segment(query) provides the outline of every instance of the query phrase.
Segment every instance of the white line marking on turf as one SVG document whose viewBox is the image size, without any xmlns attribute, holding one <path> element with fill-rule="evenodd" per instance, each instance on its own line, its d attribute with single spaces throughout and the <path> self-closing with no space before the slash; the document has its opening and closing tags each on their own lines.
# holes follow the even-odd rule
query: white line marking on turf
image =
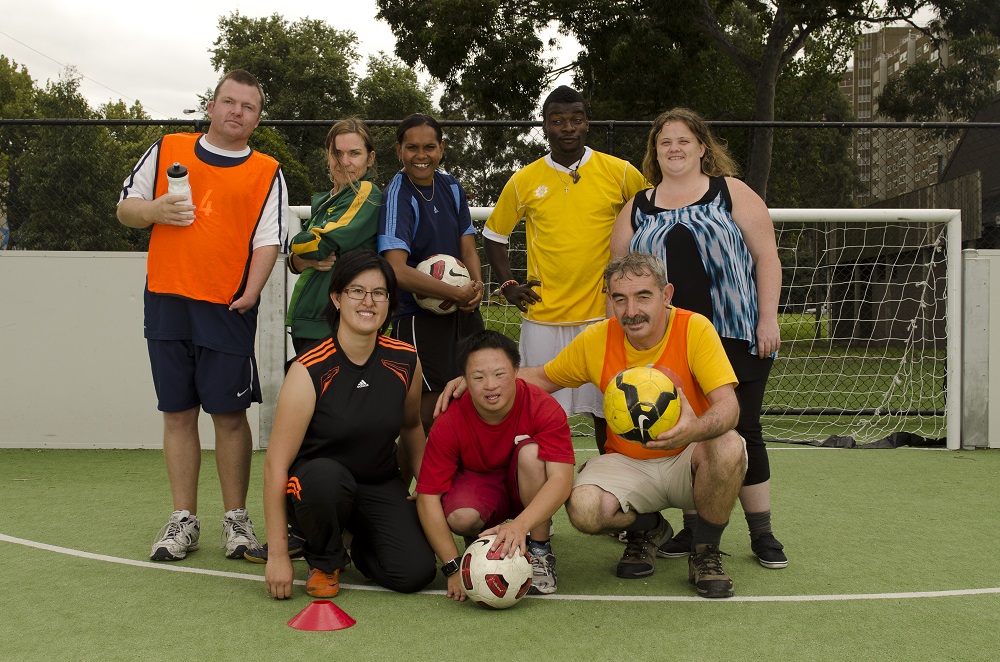
<svg viewBox="0 0 1000 662">
<path fill-rule="evenodd" d="M 737 596 L 726 599 L 711 600 L 695 596 L 633 596 L 562 594 L 529 597 L 551 600 L 599 601 L 622 602 L 709 602 L 720 603 L 743 602 L 806 602 L 929 598 L 1000 594 L 1000 587 L 992 588 L 865 594 L 840 594 L 773 596 Z M 125 565 L 136 567 L 263 582 L 264 577 L 260 575 L 212 570 L 182 566 L 164 562 L 156 563 L 92 553 L 0 534 L 0 541 L 76 557 Z M 340 584 L 345 589 L 389 592 L 383 587 L 370 585 Z M 445 595 L 445 590 L 425 590 L 418 593 L 426 595 Z M 305 585 L 303 580 L 295 580 L 296 585 Z"/>
<path fill-rule="evenodd" d="M 846 449 L 831 447 L 823 447 L 804 444 L 805 445 L 771 446 L 767 446 L 767 452 L 788 451 L 824 451 L 847 450 L 860 450 L 860 446 L 853 449 Z M 905 447 L 896 449 L 878 449 L 881 450 L 905 450 L 925 452 L 948 452 L 948 449 L 935 447 L 930 448 L 916 447 Z M 582 454 L 595 454 L 598 452 L 596 448 L 592 449 L 582 448 L 575 448 L 573 453 Z"/>
</svg>

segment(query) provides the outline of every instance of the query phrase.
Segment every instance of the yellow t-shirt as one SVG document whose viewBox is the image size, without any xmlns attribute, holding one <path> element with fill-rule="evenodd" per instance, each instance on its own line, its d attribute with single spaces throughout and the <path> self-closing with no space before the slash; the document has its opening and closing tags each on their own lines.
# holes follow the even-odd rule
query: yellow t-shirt
<svg viewBox="0 0 1000 662">
<path fill-rule="evenodd" d="M 536 323 L 571 326 L 605 318 L 603 271 L 610 258 L 610 235 L 618 212 L 638 192 L 649 186 L 642 174 L 626 161 L 588 148 L 578 169 L 579 181 L 574 184 L 567 168 L 555 163 L 548 155 L 522 168 L 509 179 L 484 227 L 484 237 L 506 244 L 511 233 L 521 218 L 526 222 L 527 259 L 527 279 L 542 282 L 535 290 L 543 300 L 528 307 L 526 318 Z"/>
<path fill-rule="evenodd" d="M 719 387 L 728 384 L 736 385 L 738 381 L 716 331 L 709 320 L 700 314 L 692 313 L 688 321 L 686 338 L 672 338 L 676 316 L 672 312 L 678 309 L 670 307 L 672 313 L 664 338 L 653 348 L 641 351 L 632 347 L 627 338 L 624 339 L 626 362 L 629 367 L 653 365 L 661 358 L 668 342 L 686 342 L 687 365 L 666 365 L 682 378 L 689 372 L 704 395 Z M 588 327 L 555 357 L 544 366 L 545 376 L 561 387 L 574 388 L 588 382 L 600 386 L 604 363 L 610 320 L 605 320 Z M 688 400 L 694 406 L 696 399 L 689 394 Z"/>
</svg>

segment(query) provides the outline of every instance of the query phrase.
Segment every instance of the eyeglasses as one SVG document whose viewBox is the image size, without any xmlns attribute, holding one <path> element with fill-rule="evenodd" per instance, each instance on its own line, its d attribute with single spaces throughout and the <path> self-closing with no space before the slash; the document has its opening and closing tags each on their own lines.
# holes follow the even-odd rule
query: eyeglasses
<svg viewBox="0 0 1000 662">
<path fill-rule="evenodd" d="M 389 291 L 380 288 L 369 291 L 359 287 L 350 287 L 343 290 L 349 298 L 356 300 L 364 300 L 366 296 L 370 294 L 373 302 L 378 303 L 388 302 L 389 298 Z"/>
</svg>

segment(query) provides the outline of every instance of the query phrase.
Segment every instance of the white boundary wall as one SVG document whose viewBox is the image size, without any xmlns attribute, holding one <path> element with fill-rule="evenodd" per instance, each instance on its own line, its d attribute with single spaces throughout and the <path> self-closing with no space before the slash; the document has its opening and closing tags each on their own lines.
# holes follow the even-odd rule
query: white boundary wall
<svg viewBox="0 0 1000 662">
<path fill-rule="evenodd" d="M 145 254 L 0 251 L 0 347 L 4 352 L 0 368 L 0 447 L 69 448 L 160 448 L 162 444 L 162 419 L 156 408 L 142 327 L 142 294 L 145 275 Z M 949 223 L 948 334 L 948 448 L 960 448 L 962 416 L 962 293 L 961 228 L 958 210 L 837 210 L 771 209 L 774 221 L 903 220 Z M 250 409 L 249 416 L 256 448 L 266 447 L 287 353 L 283 321 L 286 293 L 291 281 L 280 258 L 262 296 L 259 317 L 257 355 L 265 403 Z M 209 416 L 201 416 L 202 447 L 213 448 L 214 438 Z M 490 208 L 473 208 L 474 219 L 485 220 Z M 293 208 L 299 216 L 308 216 L 308 207 Z"/>
<path fill-rule="evenodd" d="M 963 394 L 962 447 L 1000 448 L 1000 406 L 994 409 L 991 404 L 995 396 L 1000 397 L 1000 351 L 1000 334 L 991 333 L 991 329 L 1000 328 L 1000 250 L 978 250 L 970 249 L 963 252 L 965 306 L 964 311 L 963 366 L 962 370 L 964 389 Z"/>
<path fill-rule="evenodd" d="M 143 330 L 143 289 L 146 271 L 145 253 L 112 253 L 0 251 L 0 377 L 0 447 L 59 448 L 162 448 L 162 416 L 157 410 Z M 209 416 L 201 415 L 200 428 L 203 448 L 214 448 L 214 434 Z M 248 412 L 256 446 L 263 407 L 255 405 Z M 273 366 L 267 381 L 261 364 L 262 388 L 271 390 L 271 403 L 276 396 Z M 258 336 L 258 364 L 262 338 Z M 266 296 L 261 305 L 263 319 Z"/>
</svg>

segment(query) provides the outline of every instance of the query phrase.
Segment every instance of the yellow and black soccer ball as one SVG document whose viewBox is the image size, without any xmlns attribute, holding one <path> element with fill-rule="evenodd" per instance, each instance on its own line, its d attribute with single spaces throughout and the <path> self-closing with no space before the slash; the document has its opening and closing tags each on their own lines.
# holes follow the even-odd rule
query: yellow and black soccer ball
<svg viewBox="0 0 1000 662">
<path fill-rule="evenodd" d="M 641 443 L 653 440 L 662 432 L 674 427 L 680 415 L 680 404 L 676 388 L 671 379 L 657 369 L 649 367 L 633 367 L 622 371 L 609 382 L 604 394 L 604 413 L 610 430 L 625 440 Z"/>
</svg>

